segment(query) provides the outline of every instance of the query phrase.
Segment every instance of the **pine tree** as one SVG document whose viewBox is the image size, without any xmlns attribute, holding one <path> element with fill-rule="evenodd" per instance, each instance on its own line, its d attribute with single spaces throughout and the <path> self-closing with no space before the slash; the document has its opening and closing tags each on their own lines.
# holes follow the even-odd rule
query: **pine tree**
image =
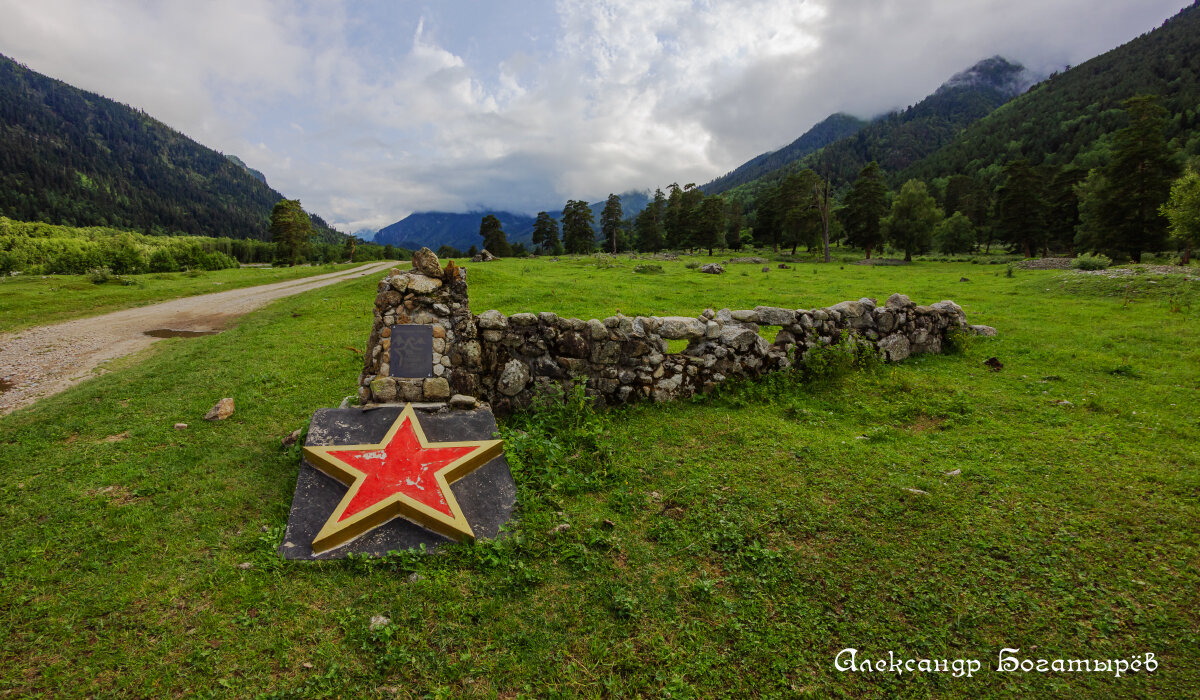
<svg viewBox="0 0 1200 700">
<path fill-rule="evenodd" d="M 791 245 L 793 256 L 798 245 L 804 245 L 811 250 L 819 241 L 822 235 L 822 217 L 818 197 L 823 182 L 812 169 L 806 169 L 789 175 L 784 181 L 780 189 L 780 200 L 779 205 L 782 211 L 782 242 L 786 245 Z"/>
<path fill-rule="evenodd" d="M 558 236 L 558 222 L 543 210 L 537 214 L 532 235 L 532 241 L 539 251 L 544 251 L 553 254 L 559 254 L 561 247 Z"/>
<path fill-rule="evenodd" d="M 1104 168 L 1109 187 L 1104 196 L 1108 199 L 1115 236 L 1120 245 L 1134 261 L 1139 261 L 1144 250 L 1162 250 L 1166 245 L 1167 221 L 1158 211 L 1170 194 L 1171 184 L 1178 173 L 1178 167 L 1173 158 L 1173 153 L 1164 136 L 1168 113 L 1160 104 L 1157 96 L 1141 95 L 1122 102 L 1131 123 L 1115 133 L 1112 161 Z"/>
<path fill-rule="evenodd" d="M 479 235 L 483 238 L 483 247 L 493 254 L 499 257 L 511 257 L 513 252 L 507 240 L 506 235 L 498 218 L 492 214 L 486 214 L 481 220 Z"/>
<path fill-rule="evenodd" d="M 1011 163 L 1004 168 L 1005 183 L 998 192 L 998 216 L 997 227 L 1000 238 L 1023 252 L 1025 257 L 1029 258 L 1040 249 L 1044 248 L 1046 242 L 1045 215 L 1045 204 L 1042 198 L 1043 184 L 1038 172 L 1025 160 L 1021 159 Z"/>
<path fill-rule="evenodd" d="M 709 197 L 705 197 L 698 208 L 696 244 L 702 248 L 707 248 L 711 257 L 715 248 L 725 248 L 725 229 L 726 223 L 724 199 L 717 194 Z"/>
<path fill-rule="evenodd" d="M 873 161 L 861 170 L 856 180 L 845 197 L 841 216 L 848 244 L 865 249 L 866 258 L 870 259 L 872 250 L 882 245 L 884 241 L 880 220 L 887 214 L 887 190 L 878 164 Z"/>
<path fill-rule="evenodd" d="M 593 216 L 590 207 L 586 201 L 569 200 L 563 211 L 562 218 L 562 234 L 567 253 L 574 254 L 589 254 L 593 252 L 595 235 L 592 226 Z"/>
<path fill-rule="evenodd" d="M 665 202 L 664 221 L 664 240 L 666 248 L 678 250 L 685 245 L 687 235 L 686 228 L 686 219 L 683 200 L 683 191 L 676 182 L 668 186 L 668 194 Z"/>
<path fill-rule="evenodd" d="M 600 215 L 601 227 L 601 232 L 605 240 L 605 249 L 610 251 L 615 255 L 618 251 L 621 226 L 623 217 L 620 197 L 615 194 L 610 194 Z"/>
</svg>

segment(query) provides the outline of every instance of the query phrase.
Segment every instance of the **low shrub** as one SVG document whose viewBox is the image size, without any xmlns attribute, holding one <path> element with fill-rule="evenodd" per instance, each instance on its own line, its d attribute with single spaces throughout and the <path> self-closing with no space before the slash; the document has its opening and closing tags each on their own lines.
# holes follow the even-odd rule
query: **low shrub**
<svg viewBox="0 0 1200 700">
<path fill-rule="evenodd" d="M 1105 269 L 1112 265 L 1112 259 L 1102 254 L 1096 254 L 1084 253 L 1076 257 L 1072 263 L 1072 268 L 1082 270 L 1089 271 Z"/>
<path fill-rule="evenodd" d="M 661 265 L 647 264 L 643 264 L 641 265 L 637 265 L 633 270 L 633 272 L 643 274 L 663 274 L 664 271 Z"/>
<path fill-rule="evenodd" d="M 88 270 L 86 274 L 89 280 L 95 284 L 103 284 L 107 282 L 112 278 L 112 270 L 106 266 L 100 266 Z"/>
<path fill-rule="evenodd" d="M 871 343 L 856 335 L 843 332 L 836 341 L 827 345 L 817 345 L 807 350 L 796 366 L 806 381 L 831 381 L 839 379 L 856 369 L 871 369 L 879 365 L 880 359 L 877 348 Z"/>
</svg>

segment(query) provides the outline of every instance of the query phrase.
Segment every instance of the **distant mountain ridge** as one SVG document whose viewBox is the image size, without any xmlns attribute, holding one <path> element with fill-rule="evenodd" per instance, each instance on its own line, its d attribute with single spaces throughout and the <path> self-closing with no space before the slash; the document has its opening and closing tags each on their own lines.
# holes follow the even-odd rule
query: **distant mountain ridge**
<svg viewBox="0 0 1200 700">
<path fill-rule="evenodd" d="M 814 126 L 790 144 L 780 149 L 762 154 L 748 161 L 734 170 L 705 184 L 701 188 L 708 194 L 719 194 L 794 162 L 829 144 L 853 134 L 866 126 L 869 122 L 844 113 L 835 113 Z"/>
<path fill-rule="evenodd" d="M 531 245 L 533 228 L 536 218 L 528 215 L 503 211 L 481 209 L 476 211 L 461 213 L 438 211 L 415 212 L 375 233 L 374 242 L 384 246 L 388 244 L 411 250 L 424 246 L 436 251 L 441 245 L 447 245 L 466 252 L 471 246 L 482 247 L 482 239 L 479 235 L 481 219 L 488 214 L 495 215 L 499 220 L 509 242 Z M 649 193 L 633 191 L 621 194 L 623 218 L 631 218 L 644 209 L 650 198 Z M 593 227 L 599 236 L 599 217 L 607 201 L 590 203 L 593 214 Z M 554 219 L 561 219 L 561 207 L 556 211 L 547 210 Z"/>
<path fill-rule="evenodd" d="M 415 212 L 392 224 L 382 228 L 375 233 L 374 242 L 383 245 L 391 245 L 412 250 L 427 247 L 435 251 L 444 244 L 466 252 L 471 246 L 482 247 L 482 239 L 479 235 L 481 219 L 489 213 L 498 217 L 510 243 L 530 241 L 535 217 L 508 212 L 483 210 L 473 212 L 459 213 L 437 211 Z"/>
<path fill-rule="evenodd" d="M 33 71 L 0 55 L 0 214 L 13 219 L 82 226 L 109 226 L 149 233 L 174 233 L 268 240 L 271 208 L 284 196 L 268 186 L 262 174 L 247 167 L 241 160 L 206 147 L 136 109 Z M 320 241 L 335 242 L 345 239 L 318 216 L 312 216 Z"/>
</svg>

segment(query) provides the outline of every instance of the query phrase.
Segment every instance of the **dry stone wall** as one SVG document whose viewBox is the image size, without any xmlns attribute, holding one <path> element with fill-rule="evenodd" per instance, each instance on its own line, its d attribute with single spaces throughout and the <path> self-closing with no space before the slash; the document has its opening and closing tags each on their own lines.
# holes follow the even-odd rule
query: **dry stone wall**
<svg viewBox="0 0 1200 700">
<path fill-rule="evenodd" d="M 413 271 L 394 270 L 380 283 L 375 305 L 375 319 L 358 393 L 362 403 L 445 402 L 466 408 L 485 400 L 500 415 L 531 405 L 535 397 L 569 389 L 574 382 L 585 382 L 588 393 L 611 405 L 639 400 L 666 401 L 708 390 L 729 379 L 756 377 L 770 371 L 788 368 L 812 348 L 837 342 L 844 334 L 873 345 L 885 361 L 900 361 L 912 354 L 941 352 L 948 333 L 955 329 L 993 335 L 994 329 L 968 325 L 963 310 L 951 300 L 920 307 L 902 294 L 893 294 L 882 306 L 869 297 L 814 310 L 759 306 L 749 310 L 707 310 L 696 317 L 629 317 L 618 315 L 601 320 L 564 319 L 551 312 L 504 315 L 492 309 L 476 316 L 470 312 L 465 270 L 451 263 L 442 270 L 435 256 L 426 249 L 415 254 Z M 390 342 L 394 327 L 406 324 L 428 325 L 433 336 L 432 377 L 390 377 L 389 359 L 401 349 Z M 670 340 L 687 340 L 687 348 L 677 354 L 667 351 Z M 760 326 L 778 327 L 773 344 L 760 335 Z"/>
</svg>

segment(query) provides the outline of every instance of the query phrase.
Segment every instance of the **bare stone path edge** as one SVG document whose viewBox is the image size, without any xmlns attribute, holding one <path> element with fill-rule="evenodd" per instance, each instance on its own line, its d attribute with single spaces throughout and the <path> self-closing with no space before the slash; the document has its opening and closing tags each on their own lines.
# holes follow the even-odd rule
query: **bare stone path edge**
<svg viewBox="0 0 1200 700">
<path fill-rule="evenodd" d="M 166 328 L 182 331 L 220 331 L 232 320 L 277 299 L 376 273 L 393 266 L 394 262 L 378 262 L 347 270 L 269 284 L 188 297 L 0 335 L 0 378 L 6 378 L 11 387 L 0 394 L 0 416 L 34 403 L 40 398 L 58 393 L 92 376 L 101 363 L 129 355 L 149 347 L 160 339 L 144 334 L 148 331 Z"/>
</svg>

